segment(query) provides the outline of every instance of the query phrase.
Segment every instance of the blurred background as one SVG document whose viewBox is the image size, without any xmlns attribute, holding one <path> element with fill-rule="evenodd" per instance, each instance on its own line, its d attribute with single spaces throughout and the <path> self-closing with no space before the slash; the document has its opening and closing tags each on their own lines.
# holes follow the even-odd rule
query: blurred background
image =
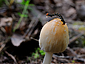
<svg viewBox="0 0 85 64">
<path fill-rule="evenodd" d="M 68 63 L 66 64 L 73 63 L 77 63 L 82 64 L 80 63 L 85 63 L 85 0 L 0 0 L 0 63 L 8 63 L 25 64 L 23 63 L 32 64 L 42 64 L 42 63 L 45 53 L 43 50 L 40 50 L 39 43 L 40 42 L 38 42 L 41 29 L 45 23 L 51 20 L 52 18 L 50 17 L 46 18 L 46 13 L 50 13 L 50 14 L 54 13 L 58 13 L 62 15 L 64 19 L 68 26 L 69 32 L 69 44 L 67 48 L 64 52 L 60 53 L 54 53 L 52 59 L 51 64 L 64 63 Z"/>
</svg>

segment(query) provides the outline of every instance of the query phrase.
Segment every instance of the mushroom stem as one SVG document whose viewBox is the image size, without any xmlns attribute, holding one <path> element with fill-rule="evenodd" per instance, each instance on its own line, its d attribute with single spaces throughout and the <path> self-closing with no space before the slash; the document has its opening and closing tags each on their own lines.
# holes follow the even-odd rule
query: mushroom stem
<svg viewBox="0 0 85 64">
<path fill-rule="evenodd" d="M 51 62 L 52 57 L 53 53 L 49 52 L 46 52 L 43 62 L 43 64 L 50 64 Z"/>
</svg>

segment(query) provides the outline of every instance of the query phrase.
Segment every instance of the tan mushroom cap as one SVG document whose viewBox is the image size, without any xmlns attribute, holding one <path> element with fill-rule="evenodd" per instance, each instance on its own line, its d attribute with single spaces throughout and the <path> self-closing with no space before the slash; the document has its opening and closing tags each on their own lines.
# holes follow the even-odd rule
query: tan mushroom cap
<svg viewBox="0 0 85 64">
<path fill-rule="evenodd" d="M 44 50 L 46 52 L 51 52 L 56 53 L 63 52 L 66 48 L 69 42 L 69 39 L 68 28 L 65 22 L 65 25 L 61 25 L 64 23 L 60 20 L 62 19 L 56 18 L 52 20 L 51 21 L 46 23 L 43 27 L 40 34 L 39 45 L 43 51 Z"/>
</svg>

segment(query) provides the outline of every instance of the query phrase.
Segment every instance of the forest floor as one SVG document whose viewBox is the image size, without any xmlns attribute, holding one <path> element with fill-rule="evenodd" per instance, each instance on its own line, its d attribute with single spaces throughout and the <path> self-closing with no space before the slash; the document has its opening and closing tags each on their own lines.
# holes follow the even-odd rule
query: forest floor
<svg viewBox="0 0 85 64">
<path fill-rule="evenodd" d="M 59 63 L 66 64 L 64 63 L 68 64 L 73 63 L 80 64 L 84 64 L 85 62 L 85 1 L 83 0 L 30 0 L 32 1 L 28 0 L 27 1 L 21 0 L 23 2 L 16 2 L 13 0 L 7 0 L 7 2 L 1 0 L 0 4 L 0 64 L 6 63 L 17 64 L 26 64 L 24 63 L 31 64 L 42 64 L 45 53 L 44 51 L 40 50 L 38 39 L 39 41 L 39 38 L 40 32 L 44 24 L 50 20 L 51 19 L 53 19 L 50 17 L 46 18 L 46 13 L 50 13 L 50 14 L 54 13 L 58 13 L 62 15 L 64 18 L 64 19 L 68 26 L 69 32 L 69 42 L 68 46 L 65 51 L 61 53 L 57 53 L 53 54 L 51 64 L 57 64 Z"/>
</svg>

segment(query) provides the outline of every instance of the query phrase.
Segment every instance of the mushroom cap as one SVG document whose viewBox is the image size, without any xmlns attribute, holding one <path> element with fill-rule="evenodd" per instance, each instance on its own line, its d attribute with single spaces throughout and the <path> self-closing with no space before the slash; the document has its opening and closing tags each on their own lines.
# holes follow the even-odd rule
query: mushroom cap
<svg viewBox="0 0 85 64">
<path fill-rule="evenodd" d="M 46 52 L 51 52 L 56 53 L 63 52 L 66 48 L 69 42 L 69 37 L 67 24 L 65 22 L 65 25 L 62 24 L 64 23 L 60 20 L 62 19 L 56 18 L 52 20 L 51 21 L 46 23 L 43 27 L 40 34 L 39 45 L 43 51 L 44 50 Z"/>
</svg>

